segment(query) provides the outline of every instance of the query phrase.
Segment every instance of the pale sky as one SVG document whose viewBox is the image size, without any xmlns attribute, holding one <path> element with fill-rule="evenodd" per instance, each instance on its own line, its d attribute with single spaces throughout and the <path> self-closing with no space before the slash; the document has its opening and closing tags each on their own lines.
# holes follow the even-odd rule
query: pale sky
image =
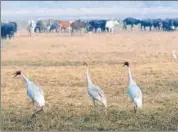
<svg viewBox="0 0 178 132">
<path fill-rule="evenodd" d="M 120 18 L 122 19 L 127 17 L 146 18 L 163 18 L 178 17 L 178 2 L 176 1 L 2 1 L 1 4 L 1 19 L 4 20 L 16 20 L 39 19 L 51 18 L 58 19 L 103 19 Z"/>
</svg>

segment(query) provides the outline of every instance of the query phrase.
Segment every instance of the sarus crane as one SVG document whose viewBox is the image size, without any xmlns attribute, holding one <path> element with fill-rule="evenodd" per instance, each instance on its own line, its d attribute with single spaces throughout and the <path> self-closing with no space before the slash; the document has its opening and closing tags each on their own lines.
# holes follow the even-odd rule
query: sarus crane
<svg viewBox="0 0 178 132">
<path fill-rule="evenodd" d="M 128 68 L 128 78 L 129 84 L 128 89 L 128 93 L 134 106 L 134 112 L 136 113 L 138 109 L 141 109 L 142 107 L 142 92 L 138 85 L 136 83 L 132 78 L 130 67 L 129 62 L 124 62 L 124 65 L 122 66 L 127 66 Z"/>
<path fill-rule="evenodd" d="M 100 89 L 100 87 L 94 84 L 93 83 L 90 78 L 88 70 L 88 65 L 85 61 L 84 64 L 86 67 L 87 68 L 86 73 L 87 90 L 88 95 L 92 98 L 94 107 L 95 107 L 95 101 L 99 101 L 100 103 L 104 105 L 105 109 L 105 115 L 107 115 L 107 101 L 103 91 Z"/>
<path fill-rule="evenodd" d="M 19 75 L 22 75 L 23 80 L 25 81 L 27 90 L 27 94 L 32 101 L 34 106 L 34 103 L 37 103 L 40 108 L 40 109 L 34 112 L 32 116 L 32 119 L 38 112 L 39 114 L 39 112 L 44 110 L 45 103 L 44 94 L 43 90 L 37 85 L 31 81 L 20 71 L 17 71 L 13 74 L 15 75 L 14 78 Z"/>
</svg>

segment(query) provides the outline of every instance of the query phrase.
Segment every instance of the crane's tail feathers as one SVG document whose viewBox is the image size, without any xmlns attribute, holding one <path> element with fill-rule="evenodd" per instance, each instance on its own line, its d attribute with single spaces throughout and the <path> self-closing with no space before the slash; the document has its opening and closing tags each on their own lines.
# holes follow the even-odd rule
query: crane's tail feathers
<svg viewBox="0 0 178 132">
<path fill-rule="evenodd" d="M 134 105 L 134 111 L 136 115 L 137 112 L 137 104 Z"/>
<path fill-rule="evenodd" d="M 106 109 L 107 107 L 107 100 L 104 98 L 102 101 L 103 104 Z"/>
<path fill-rule="evenodd" d="M 142 99 L 134 99 L 134 104 L 135 104 L 137 109 L 141 109 L 142 107 Z"/>
</svg>

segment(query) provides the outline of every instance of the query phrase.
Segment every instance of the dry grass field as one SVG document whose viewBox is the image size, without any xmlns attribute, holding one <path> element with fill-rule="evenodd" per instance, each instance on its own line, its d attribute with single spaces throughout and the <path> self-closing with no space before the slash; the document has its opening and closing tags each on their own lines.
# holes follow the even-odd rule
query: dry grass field
<svg viewBox="0 0 178 132">
<path fill-rule="evenodd" d="M 3 122 L 2 130 L 12 130 L 16 131 L 25 130 L 32 131 L 43 130 L 65 130 L 69 131 L 84 130 L 92 130 L 90 131 L 102 130 L 178 130 L 178 62 L 173 62 L 171 53 L 172 49 L 176 49 L 178 54 L 178 32 L 140 32 L 134 31 L 132 32 L 121 32 L 114 34 L 86 34 L 82 36 L 58 35 L 54 33 L 48 34 L 38 34 L 33 37 L 27 37 L 25 32 L 19 32 L 16 37 L 11 40 L 4 41 L 4 46 L 1 50 L 1 98 Z M 20 69 L 28 78 L 41 86 L 45 93 L 46 105 L 44 113 L 38 114 L 37 117 L 31 120 L 31 116 L 33 111 L 33 107 L 31 101 L 27 98 L 25 84 L 21 76 L 13 78 L 13 73 Z M 108 118 L 104 114 L 103 106 L 99 104 L 94 112 L 92 102 L 88 97 L 86 88 L 85 75 L 86 68 L 82 65 L 84 61 L 88 62 L 90 75 L 94 83 L 100 86 L 104 91 L 108 101 Z M 118 63 L 125 61 L 129 61 L 134 79 L 141 88 L 143 92 L 143 108 L 136 116 L 133 112 L 133 107 L 127 94 L 128 78 L 127 68 Z"/>
</svg>

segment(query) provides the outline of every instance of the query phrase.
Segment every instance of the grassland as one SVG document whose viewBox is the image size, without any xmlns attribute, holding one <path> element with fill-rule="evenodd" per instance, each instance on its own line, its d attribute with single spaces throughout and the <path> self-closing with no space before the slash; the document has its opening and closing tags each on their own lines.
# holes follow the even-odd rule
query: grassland
<svg viewBox="0 0 178 132">
<path fill-rule="evenodd" d="M 4 42 L 4 46 L 1 50 L 1 98 L 3 121 L 2 130 L 31 130 L 35 131 L 40 130 L 66 130 L 70 131 L 83 130 L 162 130 L 178 130 L 178 62 L 173 62 L 171 54 L 172 49 L 178 50 L 177 38 L 178 32 L 140 32 L 135 31 L 131 32 L 120 32 L 116 34 L 87 34 L 80 36 L 58 35 L 54 33 L 48 34 L 38 34 L 33 37 L 27 37 L 25 32 L 19 32 L 15 38 Z M 17 70 L 21 70 L 27 77 L 41 86 L 45 93 L 46 105 L 44 114 L 39 114 L 35 119 L 30 119 L 33 108 L 32 104 L 26 94 L 25 84 L 20 76 L 14 79 L 12 75 Z M 94 112 L 92 102 L 88 97 L 86 93 L 85 74 L 85 68 L 82 64 L 85 60 L 90 66 L 90 75 L 94 83 L 100 86 L 104 91 L 108 101 L 108 117 L 104 116 L 103 107 L 98 104 Z M 133 112 L 133 107 L 127 95 L 127 86 L 128 84 L 127 69 L 118 63 L 128 60 L 130 62 L 133 76 L 136 81 L 142 89 L 144 97 L 144 107 L 136 116 Z"/>
</svg>

